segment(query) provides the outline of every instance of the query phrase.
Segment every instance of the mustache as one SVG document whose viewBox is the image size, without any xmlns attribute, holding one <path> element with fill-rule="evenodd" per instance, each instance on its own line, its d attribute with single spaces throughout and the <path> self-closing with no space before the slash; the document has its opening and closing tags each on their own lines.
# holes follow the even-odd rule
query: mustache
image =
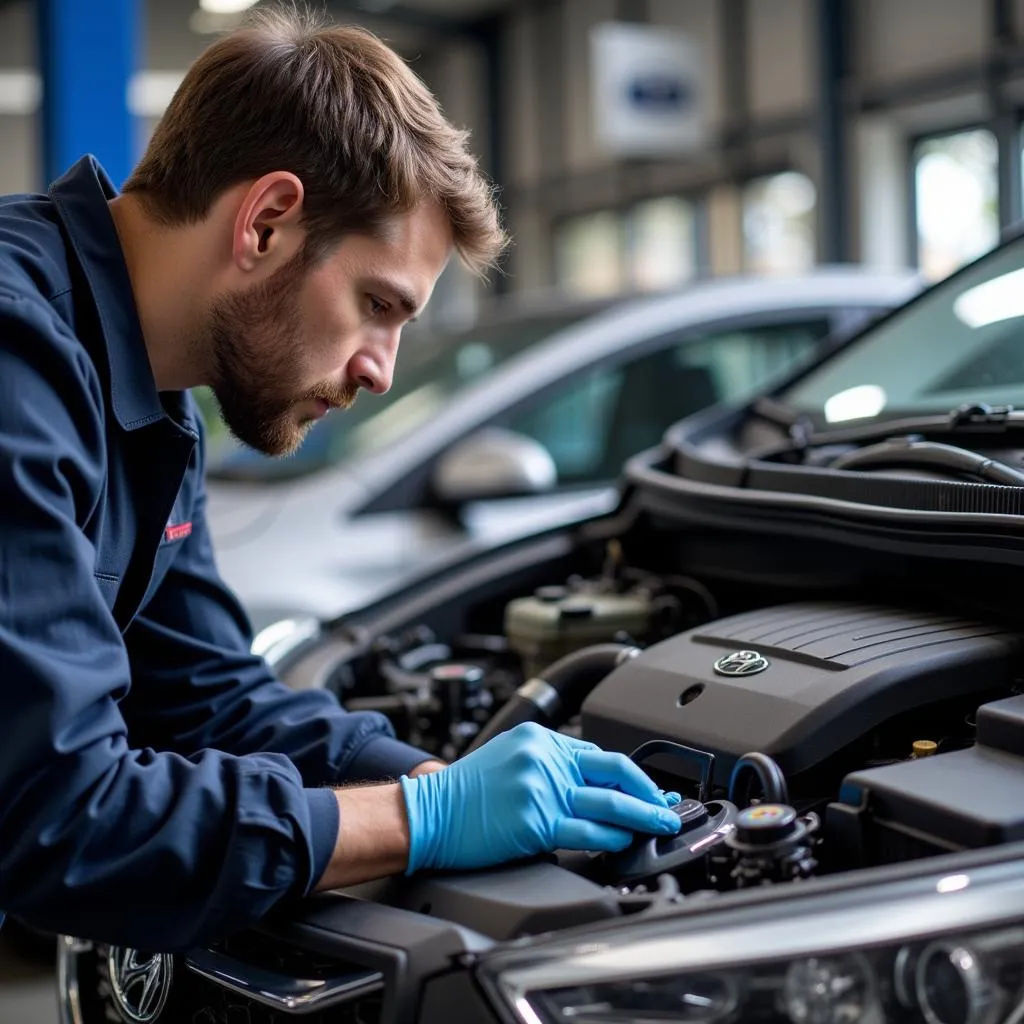
<svg viewBox="0 0 1024 1024">
<path fill-rule="evenodd" d="M 321 384 L 307 393 L 307 398 L 313 400 L 321 400 L 331 407 L 337 409 L 349 409 L 358 398 L 359 386 L 351 382 L 347 382 L 339 387 L 328 383 Z"/>
</svg>

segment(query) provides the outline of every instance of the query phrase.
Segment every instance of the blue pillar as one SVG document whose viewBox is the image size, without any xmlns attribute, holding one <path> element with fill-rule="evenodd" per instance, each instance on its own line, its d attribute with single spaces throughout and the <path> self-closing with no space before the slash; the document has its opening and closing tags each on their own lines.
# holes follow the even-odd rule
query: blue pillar
<svg viewBox="0 0 1024 1024">
<path fill-rule="evenodd" d="M 43 186 L 53 182 L 85 153 L 95 154 L 118 188 L 129 175 L 135 160 L 135 126 L 128 104 L 128 86 L 136 64 L 139 34 L 138 28 L 143 0 L 37 0 L 39 57 L 43 89 L 41 127 Z"/>
</svg>

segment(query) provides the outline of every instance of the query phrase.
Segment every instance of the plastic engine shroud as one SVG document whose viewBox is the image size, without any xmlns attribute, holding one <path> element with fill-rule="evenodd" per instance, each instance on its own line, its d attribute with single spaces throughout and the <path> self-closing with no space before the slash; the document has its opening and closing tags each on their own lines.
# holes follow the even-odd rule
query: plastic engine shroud
<svg viewBox="0 0 1024 1024">
<path fill-rule="evenodd" d="M 714 783 L 725 786 L 737 758 L 753 750 L 768 754 L 789 777 L 811 768 L 895 715 L 946 699 L 1010 686 L 1023 637 L 995 626 L 942 614 L 842 603 L 799 603 L 753 611 L 703 625 L 650 647 L 609 674 L 590 694 L 582 706 L 582 737 L 608 749 L 627 752 L 652 739 L 670 739 L 716 755 Z"/>
</svg>

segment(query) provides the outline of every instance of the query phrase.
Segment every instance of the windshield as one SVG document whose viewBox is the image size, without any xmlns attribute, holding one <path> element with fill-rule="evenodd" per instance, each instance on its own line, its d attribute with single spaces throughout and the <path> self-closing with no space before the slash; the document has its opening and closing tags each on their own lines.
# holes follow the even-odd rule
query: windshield
<svg viewBox="0 0 1024 1024">
<path fill-rule="evenodd" d="M 1024 241 L 1023 237 L 1001 247 L 940 284 L 869 331 L 838 354 L 801 379 L 782 396 L 783 401 L 822 423 L 895 419 L 904 415 L 945 413 L 965 403 L 1013 404 L 1024 407 Z"/>
<path fill-rule="evenodd" d="M 212 477 L 262 481 L 293 479 L 345 459 L 372 453 L 414 433 L 445 407 L 463 390 L 498 366 L 594 311 L 589 308 L 534 316 L 510 322 L 477 327 L 455 333 L 433 335 L 401 346 L 392 387 L 384 396 L 362 394 L 350 410 L 330 414 L 315 423 L 298 451 L 285 459 L 267 457 L 237 443 L 225 432 L 208 391 L 196 395 L 208 429 L 207 473 Z"/>
</svg>

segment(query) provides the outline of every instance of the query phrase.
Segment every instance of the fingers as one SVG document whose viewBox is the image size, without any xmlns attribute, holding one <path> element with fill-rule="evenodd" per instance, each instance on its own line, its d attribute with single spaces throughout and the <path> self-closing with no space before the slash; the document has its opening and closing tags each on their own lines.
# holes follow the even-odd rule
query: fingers
<svg viewBox="0 0 1024 1024">
<path fill-rule="evenodd" d="M 584 782 L 589 785 L 613 787 L 639 799 L 664 807 L 668 805 L 665 797 L 660 790 L 642 769 L 623 754 L 600 751 L 596 749 L 578 751 L 575 756 Z"/>
<path fill-rule="evenodd" d="M 633 839 L 633 834 L 626 830 L 585 820 L 568 818 L 560 821 L 556 827 L 554 836 L 556 847 L 560 849 L 615 852 L 626 848 Z"/>
<path fill-rule="evenodd" d="M 672 807 L 682 802 L 681 796 L 678 792 L 672 791 L 667 792 L 662 792 L 669 807 Z"/>
<path fill-rule="evenodd" d="M 560 733 L 554 733 L 559 743 L 565 747 L 572 751 L 597 751 L 601 749 L 597 744 Z"/>
<path fill-rule="evenodd" d="M 681 827 L 680 819 L 673 811 L 615 790 L 590 787 L 580 787 L 572 791 L 570 798 L 571 810 L 576 817 L 632 831 L 665 835 L 675 834 Z"/>
</svg>

